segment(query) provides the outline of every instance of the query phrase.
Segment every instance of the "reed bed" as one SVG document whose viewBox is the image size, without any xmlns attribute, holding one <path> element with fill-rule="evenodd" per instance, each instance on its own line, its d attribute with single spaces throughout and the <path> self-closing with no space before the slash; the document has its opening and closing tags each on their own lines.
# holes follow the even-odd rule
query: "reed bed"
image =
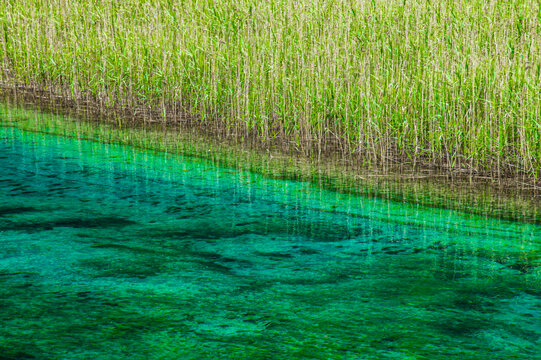
<svg viewBox="0 0 541 360">
<path fill-rule="evenodd" d="M 264 141 L 282 141 L 312 155 L 334 150 L 368 165 L 382 165 L 398 162 L 437 166 L 459 171 L 522 175 L 539 180 L 541 175 L 541 0 L 458 0 L 454 1 L 406 0 L 308 0 L 291 1 L 269 0 L 202 0 L 194 1 L 164 0 L 4 0 L 0 5 L 0 41 L 1 81 L 5 84 L 32 87 L 75 100 L 91 101 L 101 108 L 154 109 L 164 121 L 173 121 L 188 114 L 204 125 L 256 136 Z"/>
</svg>

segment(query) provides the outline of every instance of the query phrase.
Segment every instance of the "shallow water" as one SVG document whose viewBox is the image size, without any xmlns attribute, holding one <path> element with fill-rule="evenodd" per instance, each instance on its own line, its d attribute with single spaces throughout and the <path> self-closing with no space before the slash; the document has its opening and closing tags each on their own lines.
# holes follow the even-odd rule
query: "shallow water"
<svg viewBox="0 0 541 360">
<path fill-rule="evenodd" d="M 0 128 L 0 359 L 541 359 L 541 226 L 324 190 L 311 183 L 268 179 L 255 173 L 217 167 L 205 160 L 69 138 L 26 132 L 13 128 Z"/>
</svg>

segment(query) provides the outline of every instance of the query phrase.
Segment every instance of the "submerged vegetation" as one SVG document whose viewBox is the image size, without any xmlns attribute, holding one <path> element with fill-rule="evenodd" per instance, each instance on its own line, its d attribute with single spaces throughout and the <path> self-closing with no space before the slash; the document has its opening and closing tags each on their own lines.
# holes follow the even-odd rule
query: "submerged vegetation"
<svg viewBox="0 0 541 360">
<path fill-rule="evenodd" d="M 541 173 L 541 2 L 534 0 L 487 1 L 321 0 L 300 1 L 240 0 L 231 1 L 77 0 L 5 0 L 0 5 L 0 42 L 1 80 L 4 86 L 21 86 L 48 91 L 49 95 L 93 104 L 101 109 L 127 109 L 135 113 L 151 109 L 165 121 L 176 121 L 188 118 L 230 133 L 257 135 L 262 141 L 287 143 L 308 154 L 336 151 L 370 165 L 389 164 L 398 161 L 435 166 L 472 173 L 513 174 L 539 179 Z"/>
</svg>

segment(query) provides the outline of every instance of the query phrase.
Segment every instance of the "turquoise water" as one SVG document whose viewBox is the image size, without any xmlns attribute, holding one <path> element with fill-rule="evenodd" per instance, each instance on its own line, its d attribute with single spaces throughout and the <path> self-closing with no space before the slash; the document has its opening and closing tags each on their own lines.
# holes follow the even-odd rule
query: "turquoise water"
<svg viewBox="0 0 541 360">
<path fill-rule="evenodd" d="M 0 127 L 0 359 L 541 359 L 541 226 L 328 191 L 309 183 L 271 179 L 241 170 L 220 168 L 205 160 Z"/>
</svg>

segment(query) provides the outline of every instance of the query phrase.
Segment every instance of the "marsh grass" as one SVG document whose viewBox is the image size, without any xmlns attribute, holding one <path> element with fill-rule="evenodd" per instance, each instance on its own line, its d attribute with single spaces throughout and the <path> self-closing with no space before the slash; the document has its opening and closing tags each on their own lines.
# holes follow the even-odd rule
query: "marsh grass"
<svg viewBox="0 0 541 360">
<path fill-rule="evenodd" d="M 104 0 L 4 0 L 0 5 L 0 38 L 1 80 L 5 84 L 26 86 L 48 91 L 53 96 L 94 103 L 98 108 L 144 109 L 152 109 L 164 122 L 189 117 L 204 125 L 238 135 L 255 134 L 261 139 L 286 143 L 309 155 L 336 151 L 368 166 L 405 162 L 472 173 L 509 174 L 540 178 L 541 168 L 541 2 L 537 0 L 482 1 L 326 0 L 295 1 L 241 0 L 199 1 Z"/>
</svg>

